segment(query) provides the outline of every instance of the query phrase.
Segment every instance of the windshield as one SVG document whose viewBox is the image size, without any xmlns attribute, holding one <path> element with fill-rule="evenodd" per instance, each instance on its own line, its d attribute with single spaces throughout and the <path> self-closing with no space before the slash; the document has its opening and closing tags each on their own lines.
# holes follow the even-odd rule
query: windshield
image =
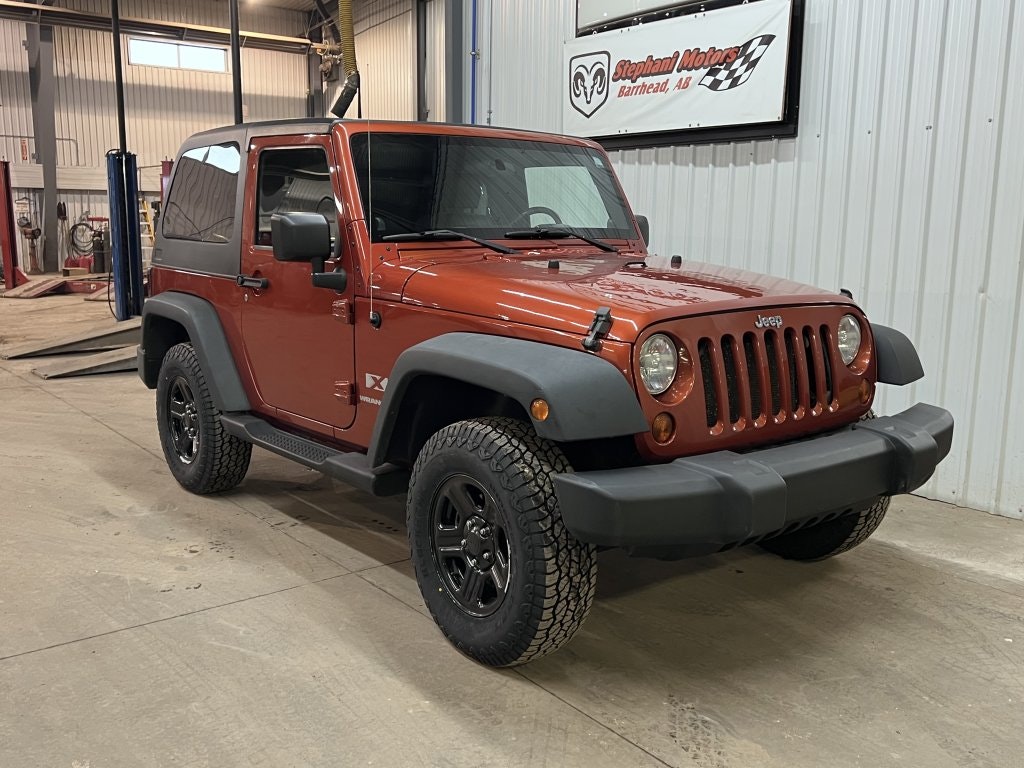
<svg viewBox="0 0 1024 768">
<path fill-rule="evenodd" d="M 351 144 L 362 201 L 374 242 L 390 235 L 441 229 L 455 230 L 483 238 L 504 238 L 506 231 L 559 223 L 591 238 L 628 239 L 637 236 L 604 154 L 586 147 L 555 143 L 462 136 L 412 134 L 364 133 L 352 137 Z"/>
</svg>

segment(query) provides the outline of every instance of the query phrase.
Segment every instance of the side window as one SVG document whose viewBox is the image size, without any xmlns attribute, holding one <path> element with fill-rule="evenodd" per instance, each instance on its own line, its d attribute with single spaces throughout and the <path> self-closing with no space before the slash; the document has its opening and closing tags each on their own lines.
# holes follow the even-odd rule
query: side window
<svg viewBox="0 0 1024 768">
<path fill-rule="evenodd" d="M 168 238 L 214 243 L 227 243 L 233 235 L 240 156 L 238 145 L 231 143 L 193 148 L 183 153 L 175 168 L 174 179 L 162 217 L 162 234 Z"/>
<path fill-rule="evenodd" d="M 326 152 L 322 147 L 303 147 L 297 148 L 264 150 L 260 155 L 258 176 L 255 245 L 272 246 L 271 218 L 274 213 L 301 212 L 319 213 L 327 216 L 333 238 L 337 237 L 338 220 L 336 204 Z"/>
</svg>

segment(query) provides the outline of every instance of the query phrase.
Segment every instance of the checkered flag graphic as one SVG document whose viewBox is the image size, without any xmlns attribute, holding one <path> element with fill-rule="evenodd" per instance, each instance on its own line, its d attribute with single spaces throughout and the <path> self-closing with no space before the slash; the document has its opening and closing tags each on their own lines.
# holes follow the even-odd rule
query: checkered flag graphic
<svg viewBox="0 0 1024 768">
<path fill-rule="evenodd" d="M 744 84 L 753 72 L 760 60 L 775 38 L 775 35 L 761 35 L 750 40 L 741 47 L 735 60 L 725 65 L 710 68 L 699 83 L 713 91 L 726 91 Z"/>
</svg>

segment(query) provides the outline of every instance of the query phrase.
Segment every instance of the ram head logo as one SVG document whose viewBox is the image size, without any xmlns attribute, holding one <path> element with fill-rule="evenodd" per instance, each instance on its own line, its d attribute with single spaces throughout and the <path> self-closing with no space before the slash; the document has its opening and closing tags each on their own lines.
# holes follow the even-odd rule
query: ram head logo
<svg viewBox="0 0 1024 768">
<path fill-rule="evenodd" d="M 570 102 L 573 108 L 588 118 L 607 102 L 609 91 L 610 52 L 600 51 L 572 57 L 569 62 L 569 82 Z"/>
</svg>

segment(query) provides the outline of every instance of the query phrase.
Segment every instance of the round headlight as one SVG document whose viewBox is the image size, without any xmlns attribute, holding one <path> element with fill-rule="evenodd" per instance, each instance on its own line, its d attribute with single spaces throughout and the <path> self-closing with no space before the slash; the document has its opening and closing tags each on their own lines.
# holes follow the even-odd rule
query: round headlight
<svg viewBox="0 0 1024 768">
<path fill-rule="evenodd" d="M 850 365 L 855 359 L 861 348 L 862 336 L 860 324 L 855 316 L 848 314 L 843 316 L 839 322 L 837 336 L 839 350 L 843 361 L 846 365 Z"/>
<path fill-rule="evenodd" d="M 679 352 L 670 338 L 662 334 L 655 334 L 646 340 L 641 347 L 639 359 L 641 379 L 648 392 L 655 395 L 665 392 L 671 385 L 676 376 Z"/>
</svg>

